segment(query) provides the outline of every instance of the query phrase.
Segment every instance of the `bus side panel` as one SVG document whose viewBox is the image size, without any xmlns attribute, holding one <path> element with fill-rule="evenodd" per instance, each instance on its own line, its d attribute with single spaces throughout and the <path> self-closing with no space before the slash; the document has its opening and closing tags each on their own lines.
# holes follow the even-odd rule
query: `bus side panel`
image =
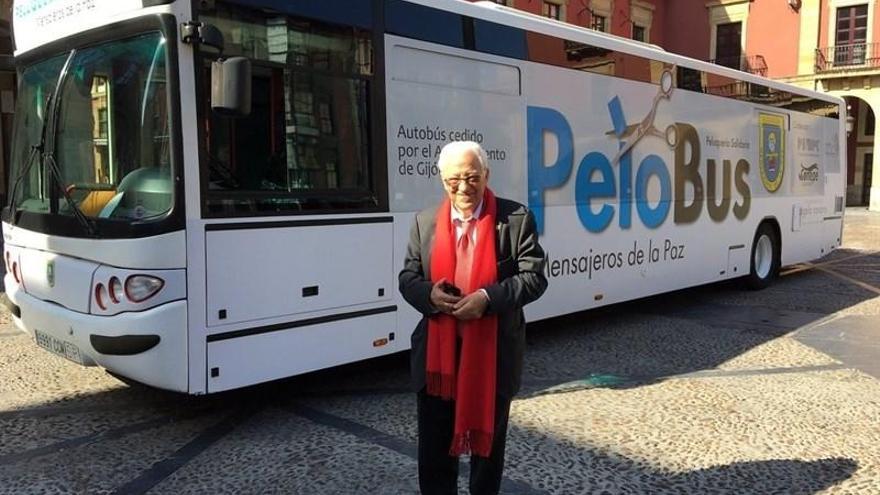
<svg viewBox="0 0 880 495">
<path fill-rule="evenodd" d="M 524 72 L 524 91 L 527 96 L 526 172 L 530 186 L 528 201 L 542 231 L 541 242 L 548 254 L 548 289 L 529 316 L 550 316 L 629 300 L 748 274 L 747 261 L 756 227 L 764 216 L 778 214 L 772 209 L 782 206 L 763 185 L 759 176 L 759 114 L 752 104 L 671 87 L 665 93 L 659 82 L 665 73 L 675 78 L 676 69 L 657 62 L 650 65 L 653 84 L 527 62 Z"/>
<path fill-rule="evenodd" d="M 488 153 L 491 173 L 489 185 L 498 195 L 525 202 L 524 148 L 523 144 L 525 103 L 521 95 L 521 69 L 512 63 L 497 63 L 501 58 L 389 36 L 386 41 L 388 167 L 391 211 L 413 213 L 436 203 L 445 195 L 436 165 L 440 148 L 448 142 L 466 140 L 479 142 Z"/>
<path fill-rule="evenodd" d="M 392 312 L 379 314 L 245 336 L 221 340 L 208 343 L 208 392 L 212 393 L 246 386 L 348 363 L 391 352 L 405 349 L 401 340 L 396 345 L 378 349 L 372 344 L 376 338 L 388 338 L 389 333 L 386 329 L 393 329 L 396 322 L 396 315 Z"/>
<path fill-rule="evenodd" d="M 704 200 L 697 203 L 693 220 L 677 223 L 673 219 L 676 203 L 693 203 L 693 183 L 685 184 L 683 198 L 671 198 L 676 156 L 673 148 L 655 136 L 644 138 L 623 163 L 612 163 L 621 143 L 612 132 L 615 126 L 608 107 L 614 99 L 619 102 L 625 125 L 637 124 L 652 107 L 659 86 L 472 52 L 389 36 L 386 40 L 388 84 L 388 151 L 392 212 L 413 212 L 434 203 L 444 195 L 436 170 L 431 169 L 440 145 L 452 140 L 477 140 L 490 152 L 490 187 L 499 195 L 529 204 L 539 223 L 542 244 L 548 254 L 547 274 L 551 284 L 546 295 L 525 309 L 530 319 L 544 318 L 744 274 L 743 249 L 749 249 L 759 217 L 753 210 L 744 220 L 733 219 L 731 209 L 760 184 L 755 167 L 744 178 L 744 193 L 732 186 L 738 158 L 755 164 L 757 127 L 752 105 L 681 91 L 657 105 L 656 126 L 661 131 L 682 122 L 696 129 L 694 152 L 689 148 L 682 158 L 696 157 L 691 168 L 706 182 L 709 157 L 714 160 L 718 194 L 728 200 L 722 220 L 709 220 Z M 661 219 L 648 224 L 640 217 L 665 209 Z M 599 227 L 589 218 L 605 214 L 611 219 Z M 401 316 L 401 326 L 408 326 L 418 315 Z M 619 196 L 624 189 L 630 197 L 625 207 Z M 468 79 L 468 74 L 483 74 L 478 81 Z M 520 82 L 522 94 L 515 94 L 516 80 Z M 394 262 L 401 267 L 401 255 Z"/>
<path fill-rule="evenodd" d="M 209 327 L 248 322 L 328 310 L 347 312 L 353 307 L 392 301 L 392 241 L 393 237 L 391 217 L 381 223 L 337 224 L 210 231 L 206 232 L 207 282 L 207 319 Z"/>
<path fill-rule="evenodd" d="M 825 182 L 823 151 L 826 127 L 840 122 L 819 112 L 797 111 L 736 99 L 736 93 L 749 85 L 707 86 L 707 93 L 676 88 L 677 67 L 652 60 L 642 76 L 651 83 L 543 64 L 510 59 L 389 36 L 386 40 L 388 79 L 388 148 L 392 212 L 413 212 L 434 202 L 444 194 L 432 168 L 440 145 L 451 140 L 477 140 L 490 152 L 490 186 L 498 195 L 524 202 L 534 212 L 548 260 L 546 270 L 550 284 L 545 296 L 525 309 L 530 319 L 544 318 L 749 274 L 752 243 L 759 225 L 768 219 L 777 223 L 782 237 L 782 263 L 818 258 L 834 245 L 825 224 L 834 221 L 834 195 Z M 522 94 L 513 94 L 509 80 L 518 74 Z M 794 211 L 808 212 L 795 229 Z M 472 74 L 487 74 L 479 83 L 467 78 Z M 596 65 L 619 63 L 597 57 Z"/>
<path fill-rule="evenodd" d="M 827 165 L 826 170 L 826 196 L 829 202 L 832 220 L 825 221 L 826 241 L 839 248 L 842 242 L 845 207 L 846 187 L 846 150 L 845 146 L 846 140 L 844 121 L 829 120 L 825 121 L 825 127 L 823 147 L 824 160 Z M 846 115 L 843 106 L 841 106 L 841 115 Z"/>
<path fill-rule="evenodd" d="M 823 256 L 840 245 L 840 229 L 843 212 L 842 176 L 839 155 L 838 121 L 794 112 L 791 116 L 791 129 L 789 143 L 791 157 L 786 175 L 786 181 L 792 201 L 790 215 L 785 216 L 782 225 L 789 227 L 782 230 L 782 264 L 789 264 L 810 260 Z"/>
</svg>

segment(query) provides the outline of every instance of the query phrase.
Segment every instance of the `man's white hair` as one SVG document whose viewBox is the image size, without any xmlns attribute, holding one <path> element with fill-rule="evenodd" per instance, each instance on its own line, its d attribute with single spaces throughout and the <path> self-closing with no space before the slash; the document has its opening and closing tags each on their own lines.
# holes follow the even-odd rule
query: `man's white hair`
<svg viewBox="0 0 880 495">
<path fill-rule="evenodd" d="M 472 141 L 453 141 L 443 146 L 439 155 L 437 165 L 441 175 L 444 175 L 444 169 L 450 164 L 450 158 L 469 151 L 474 153 L 480 165 L 481 171 L 487 171 L 489 168 L 489 163 L 488 156 L 486 152 L 479 143 Z"/>
</svg>

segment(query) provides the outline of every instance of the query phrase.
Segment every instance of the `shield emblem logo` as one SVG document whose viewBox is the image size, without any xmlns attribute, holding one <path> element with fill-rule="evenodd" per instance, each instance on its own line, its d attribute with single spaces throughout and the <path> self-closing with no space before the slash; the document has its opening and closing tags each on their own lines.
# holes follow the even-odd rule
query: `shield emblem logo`
<svg viewBox="0 0 880 495">
<path fill-rule="evenodd" d="M 759 117 L 759 125 L 760 129 L 759 138 L 760 145 L 759 168 L 761 179 L 767 191 L 772 193 L 777 191 L 782 183 L 785 165 L 785 131 L 786 125 L 785 116 L 760 112 Z"/>
<path fill-rule="evenodd" d="M 46 276 L 49 287 L 54 287 L 55 283 L 55 265 L 54 260 L 50 260 L 47 264 L 46 272 Z"/>
</svg>

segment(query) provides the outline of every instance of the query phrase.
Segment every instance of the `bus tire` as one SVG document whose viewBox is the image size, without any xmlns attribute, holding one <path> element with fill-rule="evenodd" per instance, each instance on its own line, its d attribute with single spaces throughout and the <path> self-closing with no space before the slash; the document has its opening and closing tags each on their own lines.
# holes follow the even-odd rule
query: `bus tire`
<svg viewBox="0 0 880 495">
<path fill-rule="evenodd" d="M 757 229 L 752 245 L 750 260 L 750 272 L 746 279 L 746 284 L 750 289 L 757 290 L 766 288 L 777 276 L 780 265 L 780 246 L 778 236 L 775 230 L 769 222 L 763 222 Z"/>
</svg>

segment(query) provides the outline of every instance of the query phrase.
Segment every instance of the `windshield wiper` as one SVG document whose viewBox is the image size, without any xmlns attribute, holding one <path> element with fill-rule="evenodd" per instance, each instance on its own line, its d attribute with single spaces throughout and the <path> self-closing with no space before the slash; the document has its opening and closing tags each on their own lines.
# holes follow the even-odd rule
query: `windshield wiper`
<svg viewBox="0 0 880 495">
<path fill-rule="evenodd" d="M 89 236 L 96 236 L 96 227 L 78 207 L 63 184 L 62 174 L 55 159 L 54 151 L 61 101 L 62 89 L 69 74 L 72 62 L 78 50 L 74 49 L 69 54 L 59 74 L 52 97 L 47 106 L 47 118 L 44 122 L 43 136 L 41 144 L 41 160 L 51 176 L 50 183 L 54 183 L 56 188 L 61 194 L 69 206 L 73 215 Z M 51 194 L 50 199 L 50 213 L 58 214 L 57 197 Z"/>
<path fill-rule="evenodd" d="M 32 145 L 31 150 L 26 160 L 25 165 L 21 172 L 15 180 L 10 196 L 10 205 L 13 209 L 13 215 L 11 221 L 12 225 L 16 225 L 20 217 L 20 213 L 24 210 L 16 206 L 16 193 L 19 186 L 34 164 L 38 162 L 38 159 L 41 155 L 42 145 Z"/>
<path fill-rule="evenodd" d="M 90 236 L 95 236 L 96 230 L 94 225 L 78 207 L 63 184 L 62 175 L 55 158 L 54 149 L 62 98 L 63 87 L 68 77 L 72 62 L 78 52 L 75 48 L 69 54 L 67 59 L 61 69 L 52 100 L 53 105 L 49 112 L 47 121 L 49 124 L 47 132 L 47 140 L 49 144 L 43 153 L 43 161 L 52 177 L 50 181 L 55 183 L 57 189 L 63 196 L 71 210 L 72 214 Z M 50 212 L 53 206 L 57 207 L 55 198 L 50 196 Z M 59 213 L 56 209 L 55 213 Z"/>
<path fill-rule="evenodd" d="M 44 154 L 44 162 L 48 165 L 48 169 L 52 176 L 53 182 L 57 185 L 57 189 L 61 192 L 64 198 L 71 209 L 72 214 L 83 227 L 90 236 L 95 236 L 96 230 L 94 225 L 78 207 L 70 195 L 66 188 L 62 186 L 62 179 L 60 171 L 54 157 L 54 153 L 50 152 Z"/>
<path fill-rule="evenodd" d="M 40 142 L 36 145 L 32 145 L 25 164 L 20 174 L 16 178 L 10 196 L 10 205 L 13 209 L 12 226 L 17 224 L 23 210 L 16 205 L 16 195 L 18 188 L 28 174 L 35 163 L 42 161 L 50 119 L 49 114 L 52 105 L 53 95 L 49 94 L 46 100 L 46 118 L 43 120 L 40 135 Z"/>
</svg>

